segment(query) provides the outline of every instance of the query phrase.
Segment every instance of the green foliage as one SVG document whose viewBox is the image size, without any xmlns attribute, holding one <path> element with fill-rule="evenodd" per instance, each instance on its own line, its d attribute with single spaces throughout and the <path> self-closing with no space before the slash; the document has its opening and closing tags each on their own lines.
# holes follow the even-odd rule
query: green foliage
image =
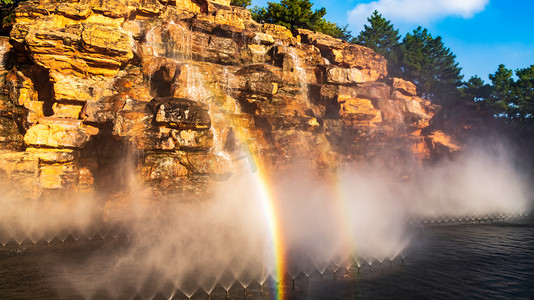
<svg viewBox="0 0 534 300">
<path fill-rule="evenodd" d="M 261 8 L 255 7 L 252 11 L 253 19 L 259 22 L 271 23 L 284 26 L 291 29 L 301 28 L 308 29 L 312 29 L 315 23 L 319 21 L 326 14 L 326 10 L 323 8 L 313 11 L 312 8 L 313 4 L 308 0 L 283 0 L 279 3 L 269 2 L 267 8 Z"/>
<path fill-rule="evenodd" d="M 367 19 L 369 26 L 364 24 L 364 30 L 354 39 L 354 43 L 370 48 L 385 57 L 388 63 L 388 72 L 393 75 L 397 75 L 400 71 L 399 60 L 400 42 L 399 44 L 400 38 L 399 31 L 392 25 L 390 21 L 383 18 L 379 12 L 375 10 L 371 16 Z"/>
<path fill-rule="evenodd" d="M 468 81 L 463 83 L 463 85 L 460 89 L 460 93 L 461 97 L 469 102 L 478 102 L 483 101 L 489 97 L 493 88 L 489 84 L 485 84 L 481 78 L 477 76 L 472 76 Z"/>
<path fill-rule="evenodd" d="M 347 26 L 341 27 L 335 23 L 330 22 L 324 19 L 327 10 L 323 8 L 316 10 L 312 10 L 313 4 L 308 0 L 283 0 L 279 3 L 269 2 L 266 8 L 256 6 L 251 10 L 252 18 L 258 22 L 270 23 L 284 26 L 292 30 L 299 28 L 312 30 L 331 35 L 334 37 L 349 40 L 352 38 L 350 31 L 347 30 Z"/>
<path fill-rule="evenodd" d="M 520 121 L 524 122 L 529 121 L 534 121 L 534 65 L 529 66 L 531 67 L 516 70 L 517 80 L 514 85 L 514 94 L 516 98 L 515 105 L 518 109 L 515 113 L 515 117 L 517 117 Z"/>
<path fill-rule="evenodd" d="M 462 84 L 463 75 L 460 75 L 461 69 L 456 61 L 456 57 L 443 43 L 441 37 L 434 38 L 427 32 L 429 30 L 418 27 L 413 33 L 409 33 L 404 37 L 400 53 L 400 61 L 402 76 L 406 79 L 410 80 L 416 84 L 419 93 L 424 97 L 438 103 L 445 105 L 452 105 L 458 98 L 458 89 Z"/>
<path fill-rule="evenodd" d="M 513 78 L 513 71 L 501 64 L 495 73 L 488 76 L 492 82 L 491 94 L 485 100 L 491 110 L 496 116 L 521 123 L 532 123 L 534 120 L 534 65 L 523 69 L 518 69 L 515 73 L 517 80 Z"/>
<path fill-rule="evenodd" d="M 251 5 L 252 0 L 231 0 L 231 2 L 230 4 L 234 6 L 246 7 L 250 5 Z"/>
<path fill-rule="evenodd" d="M 463 77 L 460 73 L 461 69 L 456 61 L 456 56 L 446 47 L 439 36 L 435 38 L 430 35 L 427 29 L 420 27 L 405 36 L 401 44 L 398 30 L 376 10 L 367 20 L 369 24 L 364 26 L 364 30 L 354 39 L 355 43 L 368 47 L 385 57 L 388 63 L 388 73 L 392 76 L 398 76 L 411 81 L 416 84 L 419 95 L 446 106 L 454 104 L 459 98 L 459 88 L 462 84 Z"/>
<path fill-rule="evenodd" d="M 347 41 L 351 40 L 353 38 L 350 30 L 348 30 L 348 25 L 341 27 L 335 23 L 333 23 L 324 19 L 320 19 L 314 26 L 313 30 L 327 34 L 335 38 L 336 38 Z"/>
<path fill-rule="evenodd" d="M 405 36 L 401 43 L 398 32 L 391 23 L 376 11 L 367 20 L 370 25 L 365 25 L 364 29 L 353 42 L 370 48 L 385 57 L 388 62 L 388 71 L 390 75 L 402 77 L 415 83 L 420 95 L 444 106 L 446 113 L 457 113 L 461 110 L 451 109 L 453 105 L 460 104 L 460 101 L 486 106 L 496 118 L 502 120 L 502 128 L 520 139 L 526 149 L 534 149 L 534 64 L 527 68 L 519 69 L 514 72 L 501 64 L 495 73 L 489 75 L 492 84 L 487 84 L 477 76 L 471 77 L 467 82 L 462 82 L 461 69 L 456 61 L 456 56 L 444 44 L 440 36 L 433 38 L 427 30 L 420 27 Z"/>
<path fill-rule="evenodd" d="M 0 19 L 2 20 L 0 32 L 0 35 L 8 35 L 11 29 L 14 19 L 14 11 L 15 9 L 21 1 L 19 0 L 0 0 Z"/>
<path fill-rule="evenodd" d="M 502 63 L 494 74 L 490 74 L 489 77 L 492 83 L 492 90 L 490 95 L 486 100 L 486 102 L 492 111 L 497 115 L 503 117 L 509 118 L 513 115 L 511 106 L 514 102 L 512 92 L 513 94 L 513 87 L 514 83 L 512 70 L 507 69 Z"/>
</svg>

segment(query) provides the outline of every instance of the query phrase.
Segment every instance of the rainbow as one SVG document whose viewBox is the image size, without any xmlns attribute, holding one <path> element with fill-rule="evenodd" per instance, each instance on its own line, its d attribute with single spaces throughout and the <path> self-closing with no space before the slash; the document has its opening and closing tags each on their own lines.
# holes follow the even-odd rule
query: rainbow
<svg viewBox="0 0 534 300">
<path fill-rule="evenodd" d="M 232 126 L 236 130 L 237 138 L 241 142 L 252 169 L 253 177 L 254 187 L 258 194 L 260 203 L 266 219 L 271 240 L 272 252 L 274 260 L 274 279 L 277 283 L 275 299 L 284 300 L 284 276 L 286 273 L 287 259 L 285 243 L 282 227 L 282 223 L 276 206 L 275 199 L 270 190 L 270 183 L 268 169 L 265 165 L 259 154 L 251 149 L 251 144 L 254 139 L 250 137 L 247 131 L 243 129 L 237 124 L 232 124 L 238 126 Z"/>
<path fill-rule="evenodd" d="M 278 283 L 276 291 L 275 299 L 282 300 L 284 299 L 284 275 L 286 272 L 286 250 L 281 222 L 281 218 L 278 216 L 274 199 L 269 189 L 269 178 L 261 159 L 259 159 L 257 155 L 253 155 L 249 153 L 249 157 L 257 168 L 256 176 L 254 176 L 255 187 L 259 194 L 262 207 L 264 213 L 267 221 L 273 250 L 275 266 L 274 273 L 274 278 Z"/>
<path fill-rule="evenodd" d="M 357 257 L 357 248 L 354 239 L 352 238 L 353 234 L 352 229 L 354 225 L 352 224 L 353 218 L 349 215 L 352 209 L 347 191 L 345 187 L 351 183 L 345 181 L 346 180 L 341 167 L 338 167 L 331 179 L 330 186 L 332 186 L 334 190 L 334 202 L 341 217 L 337 219 L 340 223 L 337 228 L 342 231 L 342 233 L 345 238 L 342 240 L 347 242 L 342 246 L 343 253 L 347 253 L 348 256 Z"/>
</svg>

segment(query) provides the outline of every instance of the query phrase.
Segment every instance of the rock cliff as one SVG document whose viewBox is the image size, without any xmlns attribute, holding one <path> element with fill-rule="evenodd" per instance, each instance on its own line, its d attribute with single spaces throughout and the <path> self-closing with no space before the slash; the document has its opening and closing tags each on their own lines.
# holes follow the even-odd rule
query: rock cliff
<svg viewBox="0 0 534 300">
<path fill-rule="evenodd" d="M 157 192 L 200 195 L 211 180 L 222 180 L 232 174 L 232 162 L 250 153 L 271 170 L 290 168 L 295 161 L 308 162 L 315 170 L 328 172 L 345 162 L 377 159 L 391 163 L 407 159 L 426 160 L 435 153 L 454 152 L 459 148 L 442 132 L 428 129 L 433 117 L 440 108 L 419 97 L 413 84 L 398 78 L 388 78 L 385 59 L 368 48 L 346 43 L 323 34 L 305 30 L 292 31 L 280 26 L 253 22 L 247 9 L 229 6 L 229 1 L 185 0 L 74 0 L 70 1 L 35 0 L 22 3 L 16 11 L 16 23 L 9 38 L 0 39 L 0 80 L 3 87 L 0 97 L 0 172 L 9 192 L 29 200 L 66 191 L 113 193 L 120 191 L 127 183 L 130 174 Z"/>
</svg>

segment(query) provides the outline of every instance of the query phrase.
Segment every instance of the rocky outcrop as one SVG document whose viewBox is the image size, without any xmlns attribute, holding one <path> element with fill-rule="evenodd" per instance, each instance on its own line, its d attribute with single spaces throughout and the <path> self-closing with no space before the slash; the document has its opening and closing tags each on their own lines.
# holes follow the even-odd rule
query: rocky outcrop
<svg viewBox="0 0 534 300">
<path fill-rule="evenodd" d="M 456 151 L 459 147 L 442 132 L 428 130 L 429 124 L 439 107 L 417 96 L 415 85 L 399 78 L 388 78 L 385 59 L 370 49 L 307 30 L 290 31 L 284 27 L 253 22 L 247 9 L 229 6 L 229 1 L 86 0 L 72 1 L 23 1 L 16 11 L 16 23 L 9 38 L 0 39 L 0 80 L 4 87 L 0 96 L 0 174 L 24 188 L 25 197 L 33 199 L 57 190 L 111 193 L 120 191 L 132 170 L 142 182 L 157 191 L 194 195 L 202 193 L 211 180 L 221 180 L 232 175 L 232 162 L 249 152 L 272 171 L 291 167 L 294 160 L 306 160 L 319 171 L 334 169 L 344 162 L 378 158 L 394 161 L 407 158 L 428 159 L 435 150 L 440 153 Z"/>
</svg>

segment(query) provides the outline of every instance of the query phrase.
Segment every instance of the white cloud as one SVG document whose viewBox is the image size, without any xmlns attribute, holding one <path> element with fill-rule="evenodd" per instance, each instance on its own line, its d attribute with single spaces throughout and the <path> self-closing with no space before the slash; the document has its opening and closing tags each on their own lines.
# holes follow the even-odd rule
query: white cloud
<svg viewBox="0 0 534 300">
<path fill-rule="evenodd" d="M 477 13 L 483 11 L 490 0 L 379 0 L 368 3 L 359 4 L 351 11 L 349 11 L 349 22 L 353 27 L 353 29 L 361 30 L 374 10 L 378 10 L 384 17 L 390 20 L 394 23 L 406 23 L 426 26 L 432 22 L 450 16 L 459 16 L 465 18 L 471 18 Z"/>
</svg>

